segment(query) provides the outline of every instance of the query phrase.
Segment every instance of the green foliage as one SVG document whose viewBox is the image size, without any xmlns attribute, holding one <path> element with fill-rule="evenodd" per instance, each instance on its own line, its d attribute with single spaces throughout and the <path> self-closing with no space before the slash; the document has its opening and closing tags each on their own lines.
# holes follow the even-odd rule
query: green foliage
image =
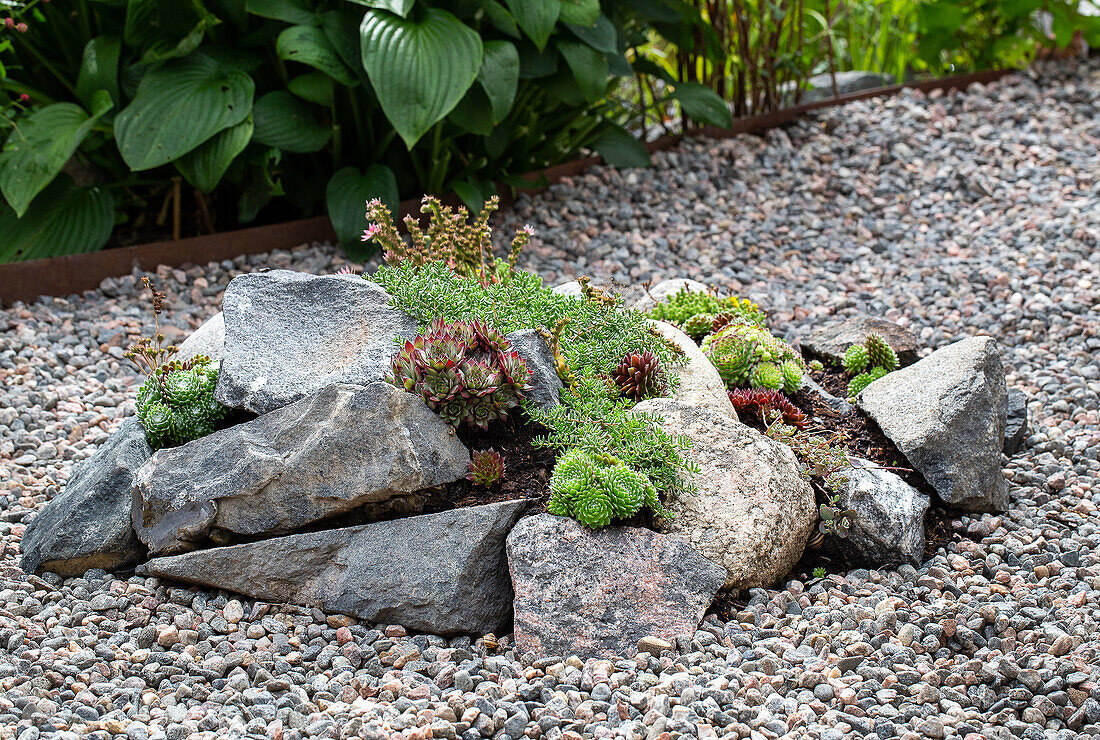
<svg viewBox="0 0 1100 740">
<path fill-rule="evenodd" d="M 860 373 L 850 380 L 847 389 L 847 397 L 852 398 L 857 396 L 869 385 L 874 381 L 888 374 L 884 368 L 880 367 L 874 367 L 869 371 Z"/>
<path fill-rule="evenodd" d="M 561 457 L 555 467 L 549 485 L 551 493 L 548 510 L 557 516 L 572 516 L 588 528 L 604 527 L 613 519 L 626 519 L 637 513 L 644 505 L 660 516 L 671 516 L 659 501 L 655 487 L 648 478 L 612 456 L 591 453 L 579 448 L 572 448 Z"/>
<path fill-rule="evenodd" d="M 807 479 L 819 479 L 827 488 L 836 493 L 847 480 L 841 471 L 851 466 L 849 455 L 842 445 L 845 436 L 843 432 L 826 432 L 806 430 L 775 420 L 766 429 L 767 436 L 790 447 L 799 461 L 802 475 Z"/>
<path fill-rule="evenodd" d="M 841 509 L 839 505 L 839 494 L 834 492 L 829 494 L 828 501 L 819 505 L 819 516 L 820 520 L 818 528 L 821 534 L 832 535 L 842 538 L 847 538 L 852 524 L 858 512 L 851 509 Z"/>
<path fill-rule="evenodd" d="M 735 389 L 727 392 L 732 405 L 739 414 L 746 413 L 753 413 L 766 423 L 770 423 L 778 418 L 787 424 L 800 429 L 804 428 L 808 425 L 809 420 L 805 413 L 798 408 L 782 393 L 776 390 L 758 389 Z"/>
<path fill-rule="evenodd" d="M 720 297 L 713 294 L 689 290 L 686 286 L 655 305 L 647 314 L 653 319 L 666 321 L 680 328 L 698 341 L 711 332 L 714 322 L 718 319 L 724 324 L 735 318 L 763 327 L 766 326 L 766 316 L 754 302 L 735 296 Z"/>
<path fill-rule="evenodd" d="M 798 353 L 784 342 L 773 336 L 766 328 L 752 323 L 733 321 L 714 334 L 705 338 L 701 346 L 704 351 L 730 389 L 749 386 L 756 388 L 781 389 L 788 393 L 794 393 L 800 388 L 805 365 Z"/>
<path fill-rule="evenodd" d="M 270 220 L 328 212 L 345 249 L 361 249 L 362 203 L 376 197 L 395 207 L 400 195 L 455 192 L 472 204 L 495 192 L 497 182 L 524 186 L 523 174 L 576 157 L 584 149 L 647 157 L 644 147 L 627 131 L 642 112 L 616 91 L 645 74 L 646 43 L 654 37 L 653 18 L 667 0 L 641 5 L 623 0 L 507 0 L 86 0 L 13 2 L 4 5 L 11 25 L 0 25 L 0 137 L 7 140 L 0 161 L 0 192 L 20 226 L 20 245 L 5 244 L 0 259 L 21 259 L 101 248 L 116 225 L 152 220 L 169 206 L 209 216 L 180 224 L 191 233 L 231 228 L 258 218 Z M 70 158 L 79 169 L 96 173 L 96 193 L 68 201 L 86 205 L 79 230 L 49 229 L 49 239 L 39 237 L 55 210 L 37 201 L 57 195 L 51 187 Z M 651 112 L 679 100 L 688 113 L 707 121 L 725 106 L 710 89 L 668 89 L 649 106 Z M 181 176 L 193 188 L 177 189 L 172 180 Z"/>
<path fill-rule="evenodd" d="M 492 448 L 488 450 L 472 452 L 471 460 L 468 464 L 468 471 L 466 479 L 478 486 L 489 487 L 501 481 L 505 473 L 505 464 L 502 456 Z"/>
<path fill-rule="evenodd" d="M 867 369 L 869 361 L 869 356 L 865 345 L 853 344 L 846 351 L 843 357 L 842 365 L 846 371 L 853 374 L 857 374 L 862 372 Z"/>
<path fill-rule="evenodd" d="M 152 448 L 180 445 L 212 433 L 228 410 L 214 399 L 214 391 L 217 381 L 218 365 L 204 356 L 198 356 L 183 363 L 172 361 L 162 365 L 148 377 L 139 389 L 137 397 L 137 414 Z"/>
<path fill-rule="evenodd" d="M 865 342 L 869 364 L 873 368 L 881 368 L 887 372 L 895 371 L 899 368 L 898 358 L 893 348 L 879 335 L 872 333 L 867 336 Z"/>
<path fill-rule="evenodd" d="M 813 569 L 812 574 L 814 578 L 825 578 L 827 574 L 827 570 L 823 567 L 819 566 Z"/>
<path fill-rule="evenodd" d="M 856 376 L 849 381 L 847 392 L 848 398 L 854 398 L 871 383 L 899 367 L 898 357 L 893 349 L 884 338 L 877 334 L 871 333 L 865 339 L 864 344 L 853 344 L 846 350 L 842 364 L 846 371 Z"/>
<path fill-rule="evenodd" d="M 391 361 L 391 370 L 386 379 L 398 388 L 420 395 L 429 407 L 438 413 L 443 420 L 456 427 L 463 423 L 476 425 L 485 429 L 491 421 L 507 418 L 509 410 L 517 406 L 531 388 L 528 384 L 531 372 L 526 363 L 511 347 L 510 342 L 497 330 L 477 320 L 468 323 L 463 321 L 445 322 L 437 318 L 432 323 L 429 331 L 406 343 Z"/>
</svg>

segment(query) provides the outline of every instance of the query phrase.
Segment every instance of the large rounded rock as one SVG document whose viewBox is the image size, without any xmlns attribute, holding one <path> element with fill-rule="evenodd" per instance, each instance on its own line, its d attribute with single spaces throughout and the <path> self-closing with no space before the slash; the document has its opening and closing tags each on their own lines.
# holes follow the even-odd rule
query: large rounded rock
<svg viewBox="0 0 1100 740">
<path fill-rule="evenodd" d="M 131 521 L 139 537 L 154 554 L 183 552 L 213 542 L 223 544 L 236 538 L 286 534 L 317 520 L 404 496 L 462 478 L 467 471 L 469 453 L 450 426 L 428 409 L 421 398 L 382 381 L 363 387 L 344 384 L 331 385 L 289 406 L 174 448 L 160 450 L 137 472 Z"/>
<path fill-rule="evenodd" d="M 813 492 L 800 473 L 799 464 L 790 448 L 713 409 L 691 406 L 672 399 L 652 399 L 638 404 L 634 409 L 662 415 L 664 429 L 671 434 L 686 434 L 695 443 L 688 455 L 702 470 L 696 478 L 698 494 L 679 496 L 668 504 L 675 518 L 659 520 L 658 529 L 686 541 L 695 551 L 727 569 L 726 588 L 737 590 L 770 586 L 787 574 L 797 562 L 818 519 Z"/>
<path fill-rule="evenodd" d="M 677 401 L 700 408 L 709 408 L 731 418 L 737 418 L 724 382 L 713 364 L 691 338 L 681 330 L 664 321 L 648 321 L 664 338 L 677 347 L 684 353 L 685 364 L 676 370 L 680 381 L 673 397 Z"/>
<path fill-rule="evenodd" d="M 216 362 L 221 360 L 224 352 L 225 330 L 224 316 L 222 312 L 218 312 L 201 325 L 179 345 L 179 349 L 172 359 L 183 361 L 190 359 L 198 355 L 204 355 Z"/>
<path fill-rule="evenodd" d="M 130 566 L 144 558 L 145 549 L 132 530 L 130 522 L 130 501 L 136 471 L 153 455 L 137 417 L 125 420 L 95 454 L 78 467 L 63 489 L 27 526 L 21 542 L 22 556 L 21 566 L 26 573 L 34 573 L 49 570 L 66 577 L 79 576 L 90 568 L 108 570 Z"/>
<path fill-rule="evenodd" d="M 417 323 L 411 316 L 390 307 L 390 297 L 382 287 L 357 276 L 343 275 L 314 276 L 283 269 L 234 277 L 224 293 L 223 306 L 225 331 L 224 350 L 215 397 L 222 404 L 262 414 L 287 405 L 333 383 L 342 382 L 363 385 L 382 379 L 397 348 L 396 338 L 412 339 L 417 333 Z"/>
<path fill-rule="evenodd" d="M 946 503 L 968 511 L 1002 511 L 1008 507 L 1007 485 L 1000 465 L 1006 421 L 1006 382 L 995 339 L 983 336 L 965 339 L 940 349 L 913 365 L 891 373 L 872 383 L 858 396 L 857 403 L 878 425 Z"/>
<path fill-rule="evenodd" d="M 245 594 L 252 598 L 312 607 L 435 634 L 502 632 L 506 628 L 513 599 L 505 556 L 505 538 L 527 503 L 524 499 L 458 509 L 340 529 L 301 534 L 153 559 L 139 569 L 141 573 Z"/>
<path fill-rule="evenodd" d="M 664 301 L 668 297 L 685 289 L 691 292 L 699 292 L 706 293 L 710 290 L 707 285 L 696 280 L 685 278 L 676 278 L 661 281 L 652 286 L 648 291 L 646 295 L 637 300 L 631 307 L 636 310 L 646 312 L 654 308 L 658 302 Z"/>
<path fill-rule="evenodd" d="M 634 654 L 639 640 L 651 636 L 670 641 L 680 635 L 693 635 L 726 575 L 724 569 L 702 557 L 681 541 L 646 529 L 614 526 L 593 531 L 568 518 L 541 514 L 520 520 L 507 539 L 508 562 L 515 594 L 515 644 L 520 654 L 613 658 Z"/>
</svg>

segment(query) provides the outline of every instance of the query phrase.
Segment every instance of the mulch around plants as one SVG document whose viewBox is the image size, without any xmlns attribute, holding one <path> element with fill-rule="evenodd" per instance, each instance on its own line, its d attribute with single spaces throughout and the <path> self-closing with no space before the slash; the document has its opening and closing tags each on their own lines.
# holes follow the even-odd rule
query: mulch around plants
<svg viewBox="0 0 1100 740">
<path fill-rule="evenodd" d="M 486 431 L 474 426 L 463 425 L 457 429 L 458 437 L 472 453 L 492 449 L 502 455 L 505 467 L 503 481 L 488 487 L 478 486 L 467 480 L 461 480 L 445 486 L 446 508 L 458 508 L 519 499 L 528 499 L 535 503 L 538 511 L 544 511 L 549 497 L 548 481 L 557 455 L 553 449 L 533 446 L 533 440 L 549 432 L 546 428 L 526 418 L 523 413 L 515 413 L 507 419 L 490 424 Z"/>
</svg>

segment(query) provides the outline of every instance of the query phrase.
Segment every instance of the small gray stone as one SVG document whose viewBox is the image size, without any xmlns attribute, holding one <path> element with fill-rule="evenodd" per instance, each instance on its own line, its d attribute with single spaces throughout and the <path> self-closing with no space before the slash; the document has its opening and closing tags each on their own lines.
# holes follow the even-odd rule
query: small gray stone
<svg viewBox="0 0 1100 740">
<path fill-rule="evenodd" d="M 263 414 L 297 401 L 327 385 L 339 382 L 363 385 L 382 379 L 397 348 L 396 338 L 412 339 L 417 334 L 417 323 L 411 316 L 390 307 L 390 296 L 377 284 L 352 275 L 312 276 L 283 269 L 234 277 L 222 298 L 225 328 L 224 353 L 214 397 L 224 405 Z"/>
<path fill-rule="evenodd" d="M 845 544 L 853 547 L 859 555 L 876 565 L 899 565 L 903 563 L 919 565 L 923 558 L 925 543 L 924 520 L 930 505 L 930 500 L 891 471 L 878 468 L 872 462 L 856 457 L 851 457 L 852 467 L 840 471 L 848 479 L 842 486 L 839 502 L 841 508 L 854 510 L 856 513 Z"/>
<path fill-rule="evenodd" d="M 29 574 L 48 570 L 67 577 L 82 575 L 87 569 L 98 568 L 108 570 L 129 566 L 144 558 L 145 549 L 132 530 L 130 520 L 130 501 L 136 472 L 153 455 L 138 418 L 131 417 L 125 420 L 92 457 L 80 466 L 59 495 L 27 525 L 21 544 L 23 555 L 20 566 Z"/>
<path fill-rule="evenodd" d="M 205 544 L 211 538 L 222 544 L 234 537 L 285 534 L 317 520 L 372 504 L 382 503 L 465 477 L 469 455 L 451 427 L 426 407 L 421 398 L 381 381 L 364 387 L 342 384 L 329 386 L 294 404 L 177 447 L 160 450 L 137 472 L 131 517 L 138 536 L 154 554 L 177 553 Z"/>
<path fill-rule="evenodd" d="M 533 388 L 525 397 L 542 409 L 547 410 L 558 405 L 562 384 L 555 367 L 554 357 L 544 338 L 534 329 L 516 331 L 505 337 L 525 361 L 532 373 L 529 383 Z"/>
<path fill-rule="evenodd" d="M 1006 390 L 1004 374 L 995 339 L 980 336 L 962 340 L 940 349 L 913 365 L 888 374 L 870 384 L 858 397 L 857 404 L 868 413 L 946 503 L 970 511 L 1002 511 L 1008 507 L 1007 485 L 1000 466 L 1006 417 Z"/>
<path fill-rule="evenodd" d="M 205 355 L 215 362 L 219 362 L 222 358 L 224 353 L 225 329 L 224 314 L 219 311 L 201 325 L 179 345 L 179 349 L 173 358 L 180 361 L 185 361 L 197 355 Z"/>
<path fill-rule="evenodd" d="M 457 509 L 346 528 L 295 535 L 153 559 L 141 567 L 138 572 L 241 593 L 256 599 L 302 605 L 436 634 L 504 632 L 513 600 L 504 551 L 505 536 L 528 503 L 524 499 Z"/>
<path fill-rule="evenodd" d="M 1027 437 L 1029 428 L 1027 406 L 1027 396 L 1024 392 L 1017 389 L 1009 389 L 1007 393 L 1006 408 L 1006 424 L 1004 436 L 1003 451 L 1005 455 L 1014 455 L 1019 451 Z"/>
</svg>

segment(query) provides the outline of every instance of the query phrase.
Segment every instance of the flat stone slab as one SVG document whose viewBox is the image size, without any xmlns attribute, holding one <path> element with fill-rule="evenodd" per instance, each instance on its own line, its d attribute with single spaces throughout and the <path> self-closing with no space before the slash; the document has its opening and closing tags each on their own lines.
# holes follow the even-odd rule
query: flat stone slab
<svg viewBox="0 0 1100 740">
<path fill-rule="evenodd" d="M 680 541 L 643 528 L 612 526 L 589 531 L 574 520 L 543 513 L 520 520 L 507 539 L 508 564 L 515 593 L 515 642 L 518 655 L 612 658 L 634 655 L 642 638 L 654 637 L 672 641 L 678 635 L 693 635 L 725 577 L 724 569 L 704 558 Z"/>
<path fill-rule="evenodd" d="M 846 351 L 850 345 L 863 342 L 868 334 L 875 333 L 883 337 L 895 351 L 902 366 L 910 365 L 918 360 L 918 352 L 923 345 L 915 333 L 899 325 L 881 318 L 869 316 L 857 316 L 812 330 L 808 336 L 799 342 L 801 349 L 829 364 L 839 365 Z"/>
<path fill-rule="evenodd" d="M 1001 459 L 1006 421 L 1006 384 L 996 342 L 991 337 L 979 336 L 961 340 L 938 350 L 913 365 L 888 374 L 870 384 L 857 398 L 857 403 L 877 424 L 947 504 L 969 511 L 1004 511 L 1008 505 L 1008 492 L 1001 465 Z"/>
<path fill-rule="evenodd" d="M 144 559 L 146 550 L 131 528 L 130 517 L 131 496 L 136 472 L 153 454 L 141 425 L 135 416 L 124 421 L 94 455 L 79 465 L 63 489 L 28 524 L 21 541 L 21 568 L 29 574 L 48 570 L 65 577 L 79 576 L 89 569 L 112 570 L 127 567 Z"/>
<path fill-rule="evenodd" d="M 354 275 L 315 276 L 283 269 L 234 277 L 223 297 L 224 350 L 215 397 L 223 405 L 263 414 L 299 400 L 327 385 L 340 382 L 364 385 L 383 378 L 398 347 L 395 338 L 412 339 L 417 333 L 417 322 L 410 316 L 389 306 L 391 298 L 381 286 Z"/>
<path fill-rule="evenodd" d="M 505 538 L 528 502 L 519 500 L 451 510 L 340 529 L 294 535 L 153 559 L 139 568 L 139 573 L 240 593 L 255 599 L 301 605 L 434 634 L 502 634 L 506 629 L 512 605 L 512 593 L 505 554 Z"/>
<path fill-rule="evenodd" d="M 458 439 L 453 428 L 428 409 L 420 397 L 381 381 L 365 386 L 334 384 L 284 408 L 174 448 L 162 449 L 150 458 L 136 475 L 132 512 L 133 529 L 153 554 L 177 553 L 214 543 L 224 545 L 236 537 L 274 536 L 288 533 L 321 519 L 460 479 L 466 475 L 470 453 Z"/>
<path fill-rule="evenodd" d="M 672 399 L 648 399 L 634 408 L 663 416 L 663 428 L 670 434 L 686 434 L 695 445 L 686 455 L 700 466 L 700 473 L 695 477 L 698 493 L 676 497 L 665 504 L 675 517 L 656 521 L 658 530 L 687 542 L 698 553 L 727 569 L 725 588 L 736 591 L 771 586 L 789 573 L 801 556 L 818 519 L 814 495 L 807 482 L 801 477 L 799 465 L 790 448 L 713 409 L 689 406 Z"/>
</svg>

